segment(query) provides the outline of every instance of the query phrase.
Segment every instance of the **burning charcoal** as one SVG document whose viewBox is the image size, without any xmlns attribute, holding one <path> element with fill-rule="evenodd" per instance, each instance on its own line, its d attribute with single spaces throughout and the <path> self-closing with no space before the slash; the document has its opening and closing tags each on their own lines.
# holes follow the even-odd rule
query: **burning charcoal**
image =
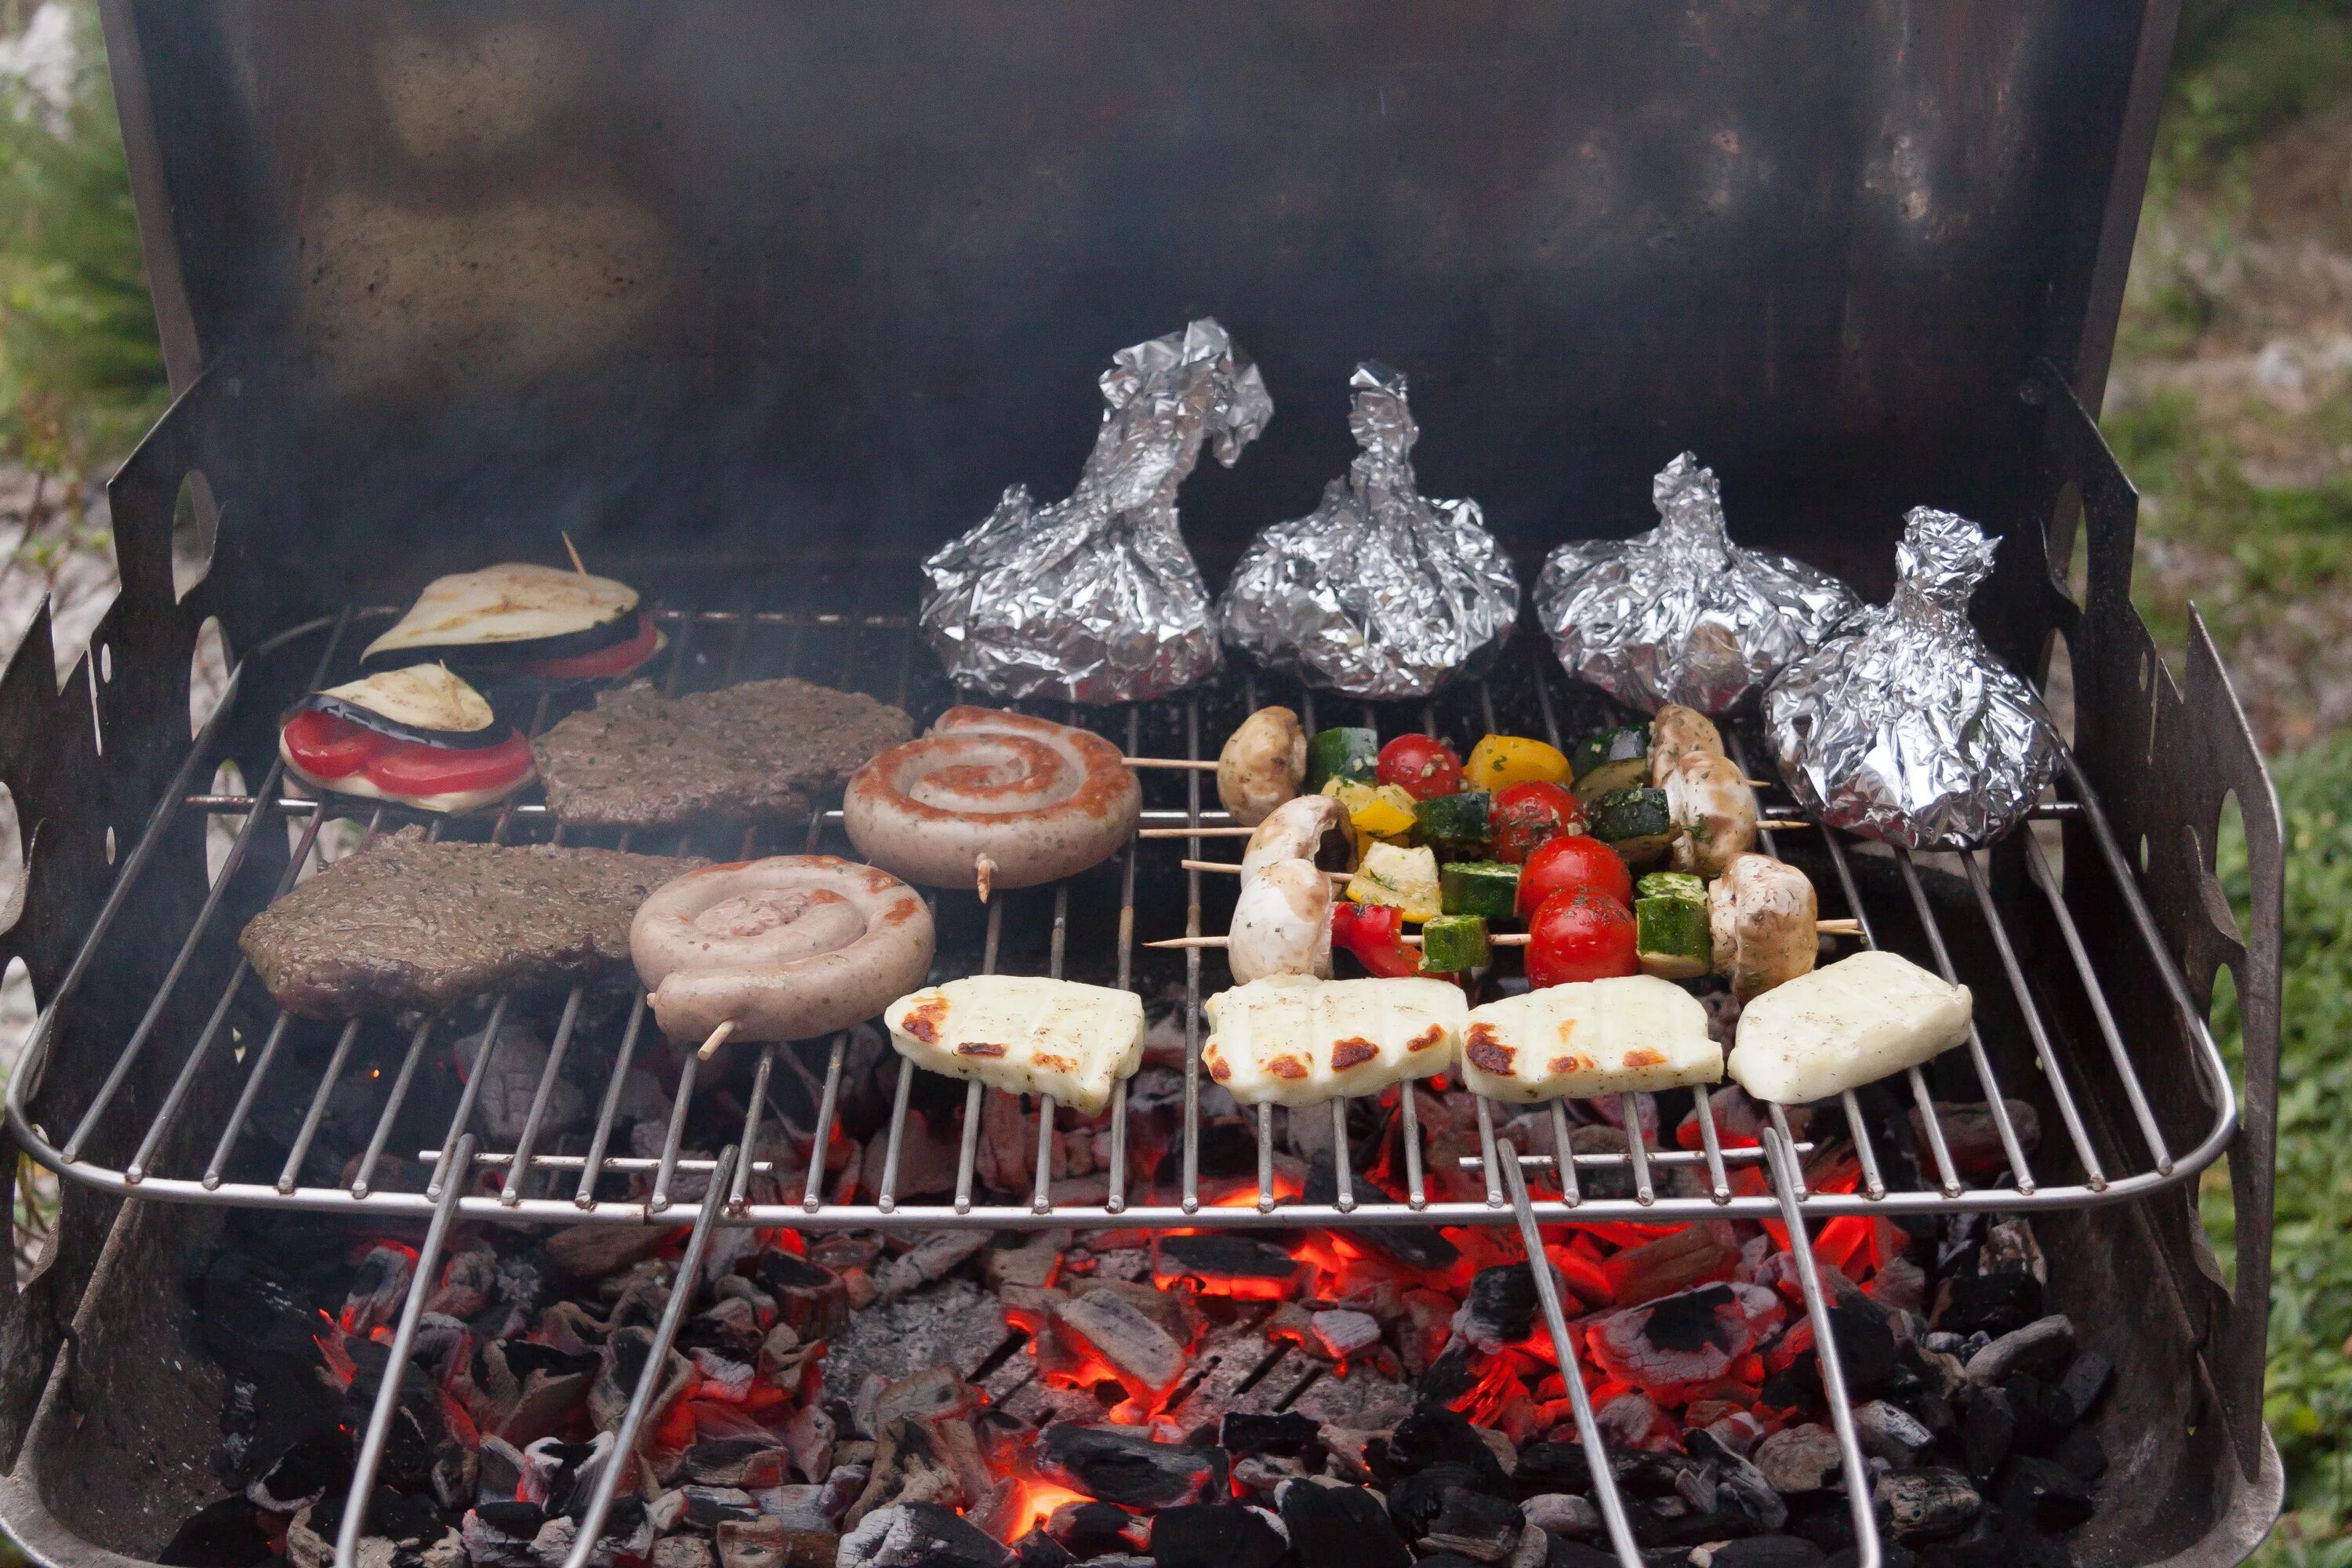
<svg viewBox="0 0 2352 1568">
<path fill-rule="evenodd" d="M 2021 1370 L 2055 1373 L 2066 1365 L 2074 1354 L 2074 1331 L 2070 1320 L 2063 1314 L 2053 1314 L 1997 1338 L 1966 1361 L 1966 1375 L 1969 1384 L 1983 1388 L 2004 1383 L 2013 1372 Z"/>
<path fill-rule="evenodd" d="M 1149 1530 L 1140 1520 L 1112 1504 L 1089 1500 L 1061 1505 L 1042 1525 L 1045 1534 L 1078 1559 L 1095 1558 L 1130 1548 L 1140 1550 L 1149 1540 Z"/>
<path fill-rule="evenodd" d="M 2078 1420 L 2088 1415 L 2103 1393 L 2113 1372 L 2113 1363 L 2100 1352 L 2087 1351 L 2079 1353 L 2068 1366 L 2059 1384 Z"/>
<path fill-rule="evenodd" d="M 793 1327 L 803 1342 L 824 1338 L 836 1331 L 848 1320 L 846 1294 L 838 1273 L 772 1247 L 761 1253 L 755 1266 L 755 1279 L 777 1302 L 780 1321 Z"/>
<path fill-rule="evenodd" d="M 870 1479 L 871 1464 L 843 1464 L 837 1466 L 827 1478 L 820 1490 L 817 1507 L 829 1518 L 839 1521 L 863 1492 Z"/>
<path fill-rule="evenodd" d="M 1522 1497 L 1549 1492 L 1589 1495 L 1593 1485 L 1587 1458 L 1580 1443 L 1547 1442 L 1531 1444 L 1520 1453 L 1518 1466 L 1510 1479 Z M 1664 1498 L 1676 1495 L 1681 1464 L 1669 1458 L 1646 1453 L 1608 1449 L 1612 1475 L 1621 1490 L 1634 1497 Z"/>
<path fill-rule="evenodd" d="M 649 1568 L 714 1568 L 715 1558 L 711 1545 L 698 1536 L 678 1535 L 657 1540 L 648 1559 Z"/>
<path fill-rule="evenodd" d="M 1296 1413 L 1275 1415 L 1228 1413 L 1218 1426 L 1218 1444 L 1234 1459 L 1268 1455 L 1296 1458 L 1318 1458 L 1323 1452 L 1318 1424 Z"/>
<path fill-rule="evenodd" d="M 814 1402 L 802 1406 L 783 1426 L 782 1436 L 795 1469 L 804 1479 L 820 1484 L 832 1471 L 836 1429 L 833 1417 Z"/>
<path fill-rule="evenodd" d="M 1898 1310 L 1919 1313 L 1925 1311 L 1927 1275 L 1924 1268 L 1908 1258 L 1897 1256 L 1881 1266 L 1866 1289 L 1872 1299 L 1889 1310 Z"/>
<path fill-rule="evenodd" d="M 1621 1394 L 1600 1405 L 1595 1412 L 1596 1426 L 1609 1447 L 1666 1452 L 1676 1447 L 1680 1426 L 1662 1411 L 1650 1394 L 1638 1389 Z"/>
<path fill-rule="evenodd" d="M 2042 1316 L 2043 1286 L 2028 1272 L 1956 1276 L 1947 1280 L 1940 1289 L 1932 1325 L 1940 1331 L 1967 1335 L 1980 1331 L 2001 1335 L 2023 1327 Z"/>
<path fill-rule="evenodd" d="M 1885 1460 L 1898 1468 L 1907 1468 L 1934 1445 L 1935 1437 L 1926 1426 L 1906 1411 L 1885 1400 L 1874 1400 L 1856 1406 L 1852 1413 L 1858 1438 L 1864 1453 Z"/>
<path fill-rule="evenodd" d="M 1271 1497 L 1285 1482 L 1314 1473 L 1303 1460 L 1279 1456 L 1256 1456 L 1234 1461 L 1233 1468 L 1234 1484 L 1239 1493 Z"/>
<path fill-rule="evenodd" d="M 880 1392 L 865 1415 L 876 1430 L 902 1415 L 932 1422 L 971 1415 L 981 1407 L 978 1393 L 948 1366 L 931 1366 L 887 1384 Z"/>
<path fill-rule="evenodd" d="M 1374 1430 L 1402 1419 L 1412 1406 L 1413 1396 L 1405 1385 L 1370 1367 L 1360 1365 L 1347 1369 L 1344 1374 L 1328 1374 L 1317 1379 L 1289 1401 L 1291 1409 L 1320 1424 L 1335 1424 Z"/>
<path fill-rule="evenodd" d="M 532 1504 L 516 1501 L 480 1504 L 467 1513 L 459 1528 L 464 1547 L 475 1568 L 537 1568 L 530 1544 L 547 1521 L 543 1511 Z"/>
<path fill-rule="evenodd" d="M 887 1263 L 875 1279 L 883 1299 L 896 1299 L 940 1279 L 979 1254 L 988 1246 L 988 1233 L 980 1231 L 944 1230 L 927 1233 L 906 1253 Z"/>
<path fill-rule="evenodd" d="M 1313 1265 L 1261 1238 L 1223 1233 L 1206 1233 L 1160 1237 L 1154 1247 L 1154 1281 L 1163 1291 L 1182 1289 L 1248 1300 L 1279 1300 L 1298 1294 L 1313 1274 Z"/>
<path fill-rule="evenodd" d="M 784 1530 L 780 1521 L 763 1516 L 747 1520 L 729 1520 L 716 1526 L 717 1552 L 722 1568 L 784 1568 Z"/>
<path fill-rule="evenodd" d="M 634 1327 L 615 1331 L 604 1348 L 601 1370 L 588 1394 L 588 1410 L 597 1429 L 610 1431 L 619 1428 L 639 1377 L 644 1374 L 655 1337 L 649 1329 Z M 657 1423 L 694 1378 L 694 1366 L 685 1356 L 673 1350 L 668 1353 L 647 1419 Z"/>
<path fill-rule="evenodd" d="M 1340 1362 L 1363 1353 L 1381 1343 L 1381 1324 L 1368 1313 L 1351 1310 L 1333 1310 L 1314 1312 L 1310 1318 L 1310 1332 L 1316 1348 L 1328 1359 Z"/>
<path fill-rule="evenodd" d="M 1483 1268 L 1474 1277 L 1468 1295 L 1452 1323 L 1456 1335 L 1476 1349 L 1495 1352 L 1526 1339 L 1533 1329 L 1538 1300 L 1532 1270 L 1526 1262 Z"/>
<path fill-rule="evenodd" d="M 1278 1496 L 1280 1516 L 1299 1568 L 1412 1568 L 1412 1557 L 1396 1535 L 1377 1497 L 1364 1488 L 1329 1485 L 1308 1479 L 1286 1483 Z"/>
<path fill-rule="evenodd" d="M 256 1505 L 244 1498 L 224 1498 L 204 1508 L 183 1523 L 155 1559 L 166 1568 L 257 1568 L 276 1559 L 268 1529 L 260 1518 Z"/>
<path fill-rule="evenodd" d="M 1138 1403 L 1151 1406 L 1175 1386 L 1187 1370 L 1183 1345 L 1131 1302 L 1115 1295 L 1100 1294 L 1054 1303 L 1050 1312 L 1055 1333 L 1071 1348 L 1092 1355 Z"/>
<path fill-rule="evenodd" d="M 843 1516 L 844 1526 L 854 1527 L 869 1514 L 898 1503 L 927 1503 L 960 1510 L 980 1500 L 966 1488 L 964 1476 L 939 1426 L 903 1415 L 887 1422 L 877 1440 L 871 1474 L 865 1490 Z"/>
<path fill-rule="evenodd" d="M 908 1503 L 877 1510 L 840 1539 L 835 1568 L 1008 1568 L 1013 1560 L 1007 1549 L 948 1509 L 926 1503 Z"/>
<path fill-rule="evenodd" d="M 1201 1503 L 1160 1510 L 1152 1520 L 1150 1542 L 1154 1560 L 1160 1568 L 1274 1568 L 1287 1550 L 1287 1542 L 1264 1517 L 1249 1509 Z"/>
<path fill-rule="evenodd" d="M 362 1260 L 353 1277 L 337 1321 L 344 1333 L 366 1336 L 374 1327 L 393 1321 L 398 1316 L 412 1278 L 415 1254 L 406 1247 L 378 1244 Z"/>
<path fill-rule="evenodd" d="M 729 1521 L 743 1521 L 760 1517 L 760 1510 L 749 1492 L 740 1488 L 691 1485 L 683 1489 L 685 1506 L 682 1521 L 687 1527 L 708 1531 Z"/>
<path fill-rule="evenodd" d="M 1621 1306 L 1634 1307 L 1705 1284 L 1729 1279 L 1741 1260 L 1738 1235 L 1727 1221 L 1706 1221 L 1685 1227 L 1670 1236 L 1618 1252 L 1601 1266 L 1612 1286 L 1612 1299 Z"/>
<path fill-rule="evenodd" d="M 1743 1536 L 1755 1529 L 1743 1516 L 1727 1510 L 1696 1510 L 1676 1499 L 1627 1510 L 1635 1541 L 1643 1547 L 1683 1549 Z"/>
<path fill-rule="evenodd" d="M 1012 1560 L 1016 1568 L 1067 1568 L 1078 1561 L 1067 1550 L 1045 1535 L 1041 1529 L 1033 1528 L 1012 1543 Z"/>
<path fill-rule="evenodd" d="M 783 1486 L 788 1455 L 779 1439 L 772 1437 L 733 1436 L 697 1443 L 686 1450 L 684 1459 L 687 1474 L 696 1482 L 712 1486 L 739 1487 L 751 1491 Z"/>
<path fill-rule="evenodd" d="M 1983 1101 L 1963 1104 L 1935 1101 L 1936 1115 L 1956 1169 L 1964 1176 L 2006 1174 L 2010 1165 L 1998 1129 Z M 2003 1101 L 2023 1152 L 2030 1156 L 2038 1149 L 2040 1138 L 2039 1114 L 2028 1101 L 2010 1097 Z M 1914 1106 L 1908 1113 L 1913 1147 L 1923 1150 L 1927 1147 L 1921 1112 Z"/>
<path fill-rule="evenodd" d="M 674 1233 L 659 1227 L 625 1225 L 592 1225 L 558 1227 L 541 1245 L 547 1260 L 563 1275 L 584 1283 L 606 1278 L 656 1252 Z"/>
<path fill-rule="evenodd" d="M 977 1366 L 1003 1342 L 1009 1331 L 1001 1299 L 971 1281 L 953 1277 L 893 1301 L 878 1302 L 858 1311 L 830 1339 L 823 1367 L 827 1394 L 850 1399 L 870 1373 L 896 1381 L 919 1369 L 942 1365 L 967 1368 Z"/>
<path fill-rule="evenodd" d="M 1877 1479 L 1872 1497 L 1888 1532 L 1900 1541 L 1910 1542 L 1958 1534 L 1974 1520 L 1981 1508 L 1980 1497 L 1963 1476 L 1948 1468 L 1927 1468 L 1884 1475 Z"/>
<path fill-rule="evenodd" d="M 2029 1456 L 2015 1456 L 2011 1459 L 2000 1493 L 2001 1505 L 2013 1520 L 2027 1521 L 2046 1531 L 2065 1531 L 2087 1521 L 2095 1510 L 2089 1488 L 2076 1476 L 2052 1461 Z"/>
<path fill-rule="evenodd" d="M 1465 1467 L 1473 1479 L 1465 1483 L 1499 1497 L 1515 1498 L 1518 1493 L 1492 1448 L 1465 1418 L 1450 1409 L 1424 1405 L 1397 1425 L 1389 1441 L 1389 1464 L 1395 1473 L 1408 1476 L 1444 1462 Z"/>
<path fill-rule="evenodd" d="M 1097 1499 L 1133 1509 L 1155 1509 L 1195 1501 L 1223 1489 L 1223 1455 L 1213 1450 L 1155 1442 L 1119 1429 L 1085 1426 L 1056 1422 L 1039 1432 L 1032 1460 L 1041 1475 Z"/>
<path fill-rule="evenodd" d="M 1765 1438 L 1753 1456 L 1754 1463 L 1774 1488 L 1784 1496 L 1819 1490 L 1840 1473 L 1840 1458 L 1835 1436 L 1828 1427 L 1816 1424 L 1803 1424 L 1785 1428 Z"/>
<path fill-rule="evenodd" d="M 432 1475 L 432 1494 L 443 1509 L 457 1511 L 469 1505 L 476 1498 L 478 1469 L 478 1452 L 454 1440 L 444 1445 L 436 1456 Z"/>
<path fill-rule="evenodd" d="M 1609 1374 L 1673 1401 L 1681 1391 L 1724 1377 L 1756 1344 L 1759 1336 L 1782 1321 L 1786 1310 L 1776 1293 L 1760 1286 L 1721 1282 L 1663 1298 L 1646 1306 L 1627 1309 L 1604 1317 L 1588 1332 L 1587 1342 L 1595 1360 Z"/>
</svg>

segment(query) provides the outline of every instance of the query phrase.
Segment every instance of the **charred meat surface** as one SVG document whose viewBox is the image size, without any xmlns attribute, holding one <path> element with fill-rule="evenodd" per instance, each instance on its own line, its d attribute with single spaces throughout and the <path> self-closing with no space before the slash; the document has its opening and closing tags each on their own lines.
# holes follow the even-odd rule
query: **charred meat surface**
<svg viewBox="0 0 2352 1568">
<path fill-rule="evenodd" d="M 602 696 L 594 709 L 565 717 L 532 743 L 550 805 L 562 822 L 583 826 L 655 827 L 709 818 L 773 819 L 801 816 L 877 753 L 910 739 L 913 726 L 906 712 L 861 694 L 840 691 L 794 679 L 780 679 L 671 699 L 645 683 Z"/>
<path fill-rule="evenodd" d="M 638 905 L 653 889 L 703 862 L 589 848 L 434 843 L 412 826 L 324 869 L 276 901 L 247 925 L 239 942 L 272 996 L 291 1014 L 334 1020 L 376 1011 L 436 1011 L 480 992 L 629 963 L 629 923 Z"/>
</svg>

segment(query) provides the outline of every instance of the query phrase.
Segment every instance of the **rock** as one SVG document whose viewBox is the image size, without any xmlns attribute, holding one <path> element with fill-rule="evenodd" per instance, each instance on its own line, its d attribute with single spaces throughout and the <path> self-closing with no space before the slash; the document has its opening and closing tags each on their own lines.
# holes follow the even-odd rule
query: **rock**
<svg viewBox="0 0 2352 1568">
<path fill-rule="evenodd" d="M 1283 1486 L 1277 1499 L 1283 1523 L 1299 1568 L 1412 1568 L 1412 1557 L 1397 1536 L 1378 1497 L 1363 1487 L 1323 1485 L 1306 1479 Z"/>
<path fill-rule="evenodd" d="M 1819 1490 L 1840 1471 L 1840 1457 L 1835 1436 L 1827 1426 L 1810 1423 L 1788 1427 L 1765 1438 L 1753 1455 L 1753 1461 L 1774 1489 L 1784 1496 Z"/>
<path fill-rule="evenodd" d="M 1878 1478 L 1872 1496 L 1889 1533 L 1906 1542 L 1957 1534 L 1973 1521 L 1982 1507 L 1979 1494 L 1959 1473 L 1947 1468 L 1934 1468 L 1889 1474 Z"/>
<path fill-rule="evenodd" d="M 1223 1505 L 1198 1504 L 1165 1509 L 1153 1517 L 1150 1539 L 1153 1558 L 1160 1568 L 1274 1568 L 1288 1549 L 1285 1538 L 1265 1518 L 1251 1510 Z"/>
<path fill-rule="evenodd" d="M 950 1510 L 927 1503 L 909 1503 L 877 1510 L 839 1541 L 835 1568 L 1011 1568 L 1012 1552 Z"/>
<path fill-rule="evenodd" d="M 1933 1447 L 1936 1438 L 1924 1423 L 1898 1406 L 1885 1400 L 1874 1400 L 1853 1408 L 1853 1415 L 1858 1440 L 1865 1454 L 1884 1459 L 1899 1469 L 1911 1467 L 1919 1456 Z"/>
<path fill-rule="evenodd" d="M 674 1535 L 656 1541 L 648 1561 L 651 1568 L 713 1568 L 715 1559 L 711 1544 L 696 1535 Z"/>
<path fill-rule="evenodd" d="M 2050 1460 L 2021 1455 L 2013 1457 L 2000 1491 L 2001 1507 L 2016 1521 L 2029 1520 L 2042 1529 L 2053 1531 L 2069 1530 L 2088 1521 L 2095 1509 L 2089 1487 L 2068 1470 Z"/>
<path fill-rule="evenodd" d="M 1224 1482 L 1223 1455 L 1215 1451 L 1153 1441 L 1126 1431 L 1055 1422 L 1039 1432 L 1031 1458 L 1041 1475 L 1096 1499 L 1134 1509 L 1160 1509 L 1199 1500 L 1222 1491 Z"/>
<path fill-rule="evenodd" d="M 1965 1336 L 1980 1331 L 1999 1335 L 2019 1329 L 2042 1316 L 2043 1286 L 2028 1272 L 1959 1276 L 1948 1279 L 1938 1295 L 1937 1308 L 1930 1324 L 1936 1331 Z"/>
<path fill-rule="evenodd" d="M 1597 1505 L 1588 1498 L 1564 1493 L 1541 1493 L 1526 1500 L 1521 1506 L 1526 1522 L 1549 1533 L 1573 1540 L 1587 1541 L 1599 1538 L 1605 1525 Z"/>
<path fill-rule="evenodd" d="M 1328 1310 L 1313 1312 L 1309 1320 L 1311 1337 L 1326 1358 L 1338 1362 L 1360 1353 L 1381 1343 L 1381 1324 L 1369 1314 L 1357 1310 Z"/>
<path fill-rule="evenodd" d="M 2053 1314 L 1991 1341 L 1966 1362 L 1966 1376 L 1969 1384 L 1984 1388 L 2002 1384 L 2017 1370 L 2054 1373 L 2066 1365 L 2074 1352 L 2074 1331 L 2070 1320 L 2063 1314 Z"/>
</svg>

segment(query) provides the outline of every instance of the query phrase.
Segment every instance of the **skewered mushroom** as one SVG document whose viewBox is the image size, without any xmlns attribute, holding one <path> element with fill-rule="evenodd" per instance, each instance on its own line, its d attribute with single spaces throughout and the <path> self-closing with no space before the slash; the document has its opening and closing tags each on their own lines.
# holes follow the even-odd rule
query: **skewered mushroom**
<svg viewBox="0 0 2352 1568">
<path fill-rule="evenodd" d="M 1715 969 L 1731 982 L 1735 994 L 1743 1002 L 1813 969 L 1818 948 L 1817 901 L 1812 885 L 1801 870 L 1769 856 L 1749 853 L 1736 857 L 1709 889 L 1708 909 Z"/>
<path fill-rule="evenodd" d="M 1297 797 L 1280 804 L 1260 823 L 1246 845 L 1240 865 L 1244 880 L 1268 864 L 1286 859 L 1319 860 L 1331 835 L 1336 833 L 1337 869 L 1346 867 L 1353 834 L 1345 810 L 1338 799 L 1319 795 Z"/>
<path fill-rule="evenodd" d="M 1255 710 L 1234 731 L 1221 750 L 1216 773 L 1219 799 L 1238 824 L 1254 826 L 1264 821 L 1276 807 L 1298 795 L 1307 767 L 1307 738 L 1296 713 L 1286 706 L 1270 706 Z"/>
<path fill-rule="evenodd" d="M 1709 877 L 1718 877 L 1733 860 L 1751 850 L 1759 832 L 1756 797 L 1737 766 L 1721 755 L 1694 751 L 1683 755 L 1663 783 L 1674 834 L 1672 852 L 1675 868 Z"/>
<path fill-rule="evenodd" d="M 1660 709 L 1651 723 L 1649 755 L 1650 784 L 1663 788 L 1683 757 L 1695 752 L 1719 757 L 1727 755 L 1718 729 L 1708 717 L 1689 707 L 1671 703 Z"/>
<path fill-rule="evenodd" d="M 1244 983 L 1273 974 L 1310 974 L 1328 978 L 1330 973 L 1330 931 L 1333 898 L 1330 879 L 1307 859 L 1276 859 L 1244 879 L 1231 922 L 1227 961 L 1236 982 Z"/>
</svg>

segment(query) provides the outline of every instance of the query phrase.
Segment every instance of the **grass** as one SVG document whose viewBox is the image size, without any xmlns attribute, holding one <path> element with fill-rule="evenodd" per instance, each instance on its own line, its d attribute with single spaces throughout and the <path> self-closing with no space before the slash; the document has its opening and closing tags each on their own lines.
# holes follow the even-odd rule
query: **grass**
<svg viewBox="0 0 2352 1568">
<path fill-rule="evenodd" d="M 2287 1466 L 2289 1512 L 2255 1562 L 2266 1568 L 2352 1568 L 2352 735 L 2343 735 L 2276 761 L 2274 776 L 2286 815 L 2287 859 L 2284 1016 L 2273 1299 L 2265 1414 Z M 2219 1253 L 2227 1258 L 2235 1234 L 2229 1186 L 2208 1181 L 2200 1193 L 2205 1221 Z M 2242 912 L 2247 894 L 2243 837 L 2226 833 L 2219 853 L 2222 879 Z M 2214 1021 L 2234 1065 L 2240 1046 L 2235 1008 L 2225 999 Z"/>
</svg>

